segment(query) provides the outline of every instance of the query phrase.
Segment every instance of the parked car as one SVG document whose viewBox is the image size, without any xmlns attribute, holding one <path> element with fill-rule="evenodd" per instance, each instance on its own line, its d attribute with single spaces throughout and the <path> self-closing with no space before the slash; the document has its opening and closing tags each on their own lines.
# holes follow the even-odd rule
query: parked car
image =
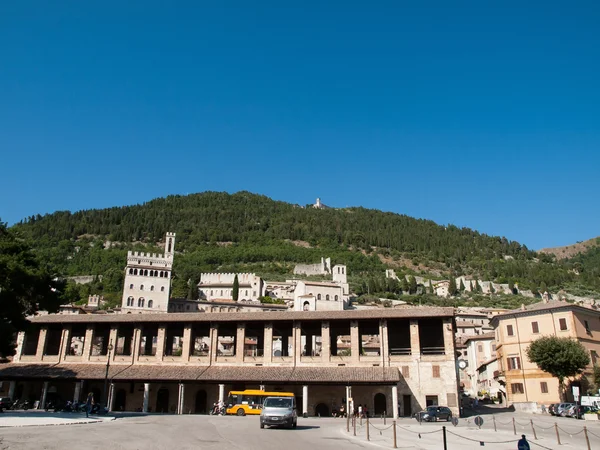
<svg viewBox="0 0 600 450">
<path fill-rule="evenodd" d="M 452 421 L 452 411 L 448 407 L 438 406 L 430 406 L 425 409 L 421 411 L 414 414 L 415 419 L 420 422 L 425 421 L 434 422 L 439 420 L 443 420 Z"/>
<path fill-rule="evenodd" d="M 556 411 L 556 415 L 565 417 L 566 413 L 570 407 L 574 406 L 574 404 L 572 403 L 561 403 L 557 406 Z"/>
<path fill-rule="evenodd" d="M 567 417 L 575 418 L 579 418 L 582 419 L 584 414 L 588 412 L 594 412 L 597 410 L 594 407 L 585 405 L 573 405 L 572 407 L 568 409 L 565 415 Z"/>
<path fill-rule="evenodd" d="M 1 413 L 4 409 L 8 409 L 12 406 L 12 402 L 13 403 L 9 397 L 0 397 L 0 411 Z"/>
<path fill-rule="evenodd" d="M 550 404 L 548 407 L 548 413 L 551 415 L 556 415 L 556 410 L 557 404 Z"/>
</svg>

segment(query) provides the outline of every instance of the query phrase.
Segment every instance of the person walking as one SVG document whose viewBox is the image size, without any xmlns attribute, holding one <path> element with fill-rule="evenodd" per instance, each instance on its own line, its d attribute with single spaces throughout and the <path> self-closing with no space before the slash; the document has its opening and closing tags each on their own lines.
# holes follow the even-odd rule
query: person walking
<svg viewBox="0 0 600 450">
<path fill-rule="evenodd" d="M 89 418 L 89 413 L 90 413 L 95 402 L 94 401 L 94 396 L 93 392 L 89 392 L 87 397 L 85 406 L 86 418 Z"/>
<path fill-rule="evenodd" d="M 525 435 L 522 435 L 522 438 L 518 441 L 518 445 L 517 450 L 530 450 L 530 446 L 527 440 Z"/>
</svg>

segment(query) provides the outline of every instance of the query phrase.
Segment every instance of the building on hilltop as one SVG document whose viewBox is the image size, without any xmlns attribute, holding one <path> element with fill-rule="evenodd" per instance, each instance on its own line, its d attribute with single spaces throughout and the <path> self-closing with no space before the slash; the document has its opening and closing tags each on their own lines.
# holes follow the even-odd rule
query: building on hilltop
<svg viewBox="0 0 600 450">
<path fill-rule="evenodd" d="M 320 276 L 324 276 L 331 275 L 332 272 L 331 267 L 331 258 L 322 258 L 320 263 L 312 264 L 297 264 L 294 268 L 294 275 Z"/>
<path fill-rule="evenodd" d="M 175 233 L 167 232 L 165 240 L 165 255 L 128 251 L 121 310 L 125 312 L 166 312 L 168 309 L 175 244 Z"/>
<path fill-rule="evenodd" d="M 508 403 L 520 407 L 529 407 L 533 404 L 546 405 L 563 401 L 560 396 L 558 379 L 543 371 L 534 363 L 528 360 L 526 351 L 530 344 L 540 337 L 549 335 L 568 338 L 579 341 L 589 351 L 591 364 L 584 370 L 583 376 L 590 379 L 593 372 L 593 366 L 600 362 L 600 311 L 590 306 L 581 306 L 562 301 L 544 301 L 494 316 L 490 321 L 495 330 L 496 346 L 499 369 L 495 377 L 500 383 L 505 384 Z M 568 400 L 573 400 L 571 389 L 567 388 L 566 393 Z M 579 382 L 579 380 L 565 380 L 566 384 Z"/>
<path fill-rule="evenodd" d="M 198 290 L 199 298 L 206 301 L 229 300 L 233 300 L 233 290 L 235 277 L 237 276 L 239 288 L 238 293 L 238 301 L 259 301 L 260 297 L 264 296 L 265 288 L 263 281 L 260 277 L 253 273 L 201 273 L 198 285 Z"/>
</svg>

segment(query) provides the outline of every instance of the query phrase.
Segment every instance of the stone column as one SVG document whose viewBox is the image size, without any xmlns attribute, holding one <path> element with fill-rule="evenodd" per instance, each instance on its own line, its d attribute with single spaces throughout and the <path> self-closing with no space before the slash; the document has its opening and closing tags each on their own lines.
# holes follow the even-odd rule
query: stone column
<svg viewBox="0 0 600 450">
<path fill-rule="evenodd" d="M 42 392 L 41 402 L 38 408 L 39 409 L 45 409 L 47 394 L 49 382 L 44 380 Z"/>
<path fill-rule="evenodd" d="M 144 383 L 143 405 L 143 412 L 147 413 L 148 411 L 149 404 L 150 388 L 150 383 Z"/>
<path fill-rule="evenodd" d="M 330 344 L 330 336 L 329 321 L 322 321 L 321 326 L 321 362 L 328 363 L 330 362 L 331 351 Z"/>
<path fill-rule="evenodd" d="M 219 384 L 219 402 L 224 402 L 225 386 L 224 384 Z"/>
<path fill-rule="evenodd" d="M 16 381 L 10 381 L 9 384 L 8 396 L 12 402 L 13 401 L 15 400 L 14 397 L 16 386 Z"/>
<path fill-rule="evenodd" d="M 454 348 L 454 334 L 452 322 L 452 318 L 445 318 L 443 321 L 443 331 L 445 352 L 446 360 L 450 361 L 454 361 L 455 357 Z"/>
<path fill-rule="evenodd" d="M 303 393 L 302 406 L 303 416 L 305 419 L 308 415 L 308 385 L 303 385 Z"/>
<path fill-rule="evenodd" d="M 177 414 L 180 414 L 178 415 L 184 414 L 184 409 L 185 389 L 185 384 L 183 383 L 179 383 L 179 392 L 178 403 Z"/>
<path fill-rule="evenodd" d="M 115 384 L 111 382 L 109 386 L 109 395 L 107 403 L 108 410 L 111 412 L 114 410 L 115 392 Z"/>
<path fill-rule="evenodd" d="M 81 395 L 82 385 L 83 381 L 76 381 L 75 384 L 73 400 L 73 402 L 79 402 L 80 397 Z"/>
<path fill-rule="evenodd" d="M 192 328 L 190 324 L 184 325 L 183 335 L 182 358 L 183 362 L 188 362 L 190 358 L 191 348 L 192 332 Z"/>
<path fill-rule="evenodd" d="M 303 349 L 302 347 L 301 334 L 301 322 L 294 322 L 293 329 L 293 349 L 295 365 L 299 365 Z"/>
<path fill-rule="evenodd" d="M 36 359 L 40 360 L 44 357 L 43 356 L 45 349 L 47 330 L 45 327 L 40 329 L 40 330 L 36 352 Z"/>
<path fill-rule="evenodd" d="M 389 344 L 387 322 L 386 318 L 380 321 L 380 342 L 381 362 L 383 368 L 387 363 L 389 366 L 389 361 L 388 357 L 389 353 Z"/>
<path fill-rule="evenodd" d="M 17 343 L 15 357 L 14 355 L 13 361 L 20 361 L 22 356 L 24 341 L 25 343 L 25 332 L 21 331 L 17 333 Z"/>
<path fill-rule="evenodd" d="M 84 340 L 83 351 L 82 357 L 83 361 L 89 361 L 91 353 L 93 337 L 94 330 L 93 325 L 91 325 L 86 328 L 86 331 Z"/>
<path fill-rule="evenodd" d="M 397 385 L 393 385 L 392 388 L 392 399 L 393 417 L 394 419 L 398 419 L 398 389 Z"/>
<path fill-rule="evenodd" d="M 243 363 L 244 359 L 245 337 L 245 323 L 238 323 L 237 326 L 235 347 L 236 345 L 235 354 L 235 359 L 237 363 Z"/>
<path fill-rule="evenodd" d="M 59 362 L 64 360 L 69 354 L 70 343 L 71 337 L 71 327 L 67 326 L 62 330 L 60 347 L 59 356 Z"/>
<path fill-rule="evenodd" d="M 264 324 L 264 364 L 268 364 L 272 362 L 273 348 L 273 324 L 270 322 Z"/>
<path fill-rule="evenodd" d="M 351 362 L 358 363 L 360 359 L 360 339 L 358 321 L 353 320 L 350 327 L 351 335 Z"/>
<path fill-rule="evenodd" d="M 134 363 L 139 360 L 141 341 L 142 337 L 142 333 L 143 331 L 141 327 L 135 327 L 134 329 L 132 347 L 133 363 Z"/>
<path fill-rule="evenodd" d="M 412 356 L 416 356 L 419 357 L 421 352 L 420 347 L 419 327 L 418 320 L 410 320 L 410 330 L 411 352 Z"/>
<path fill-rule="evenodd" d="M 218 324 L 211 324 L 210 331 L 210 346 L 209 351 L 210 359 L 211 363 L 217 361 L 218 347 Z"/>
<path fill-rule="evenodd" d="M 165 345 L 166 326 L 162 325 L 158 327 L 157 340 L 157 344 L 156 357 L 157 361 L 161 361 L 163 360 Z"/>
<path fill-rule="evenodd" d="M 111 356 L 111 360 L 114 361 L 117 354 L 118 331 L 118 329 L 116 326 L 111 328 L 109 336 L 109 344 L 112 343 L 113 345 L 113 350 Z"/>
<path fill-rule="evenodd" d="M 346 413 L 349 415 L 351 415 L 351 409 L 350 411 L 352 392 L 352 387 L 350 386 L 346 386 Z"/>
</svg>

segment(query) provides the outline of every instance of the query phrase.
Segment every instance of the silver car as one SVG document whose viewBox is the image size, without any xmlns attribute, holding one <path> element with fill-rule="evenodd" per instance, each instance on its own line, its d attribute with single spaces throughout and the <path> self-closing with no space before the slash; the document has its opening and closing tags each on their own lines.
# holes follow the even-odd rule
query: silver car
<svg viewBox="0 0 600 450">
<path fill-rule="evenodd" d="M 296 428 L 297 424 L 297 417 L 295 397 L 266 397 L 264 400 L 262 410 L 260 416 L 260 428 L 264 428 L 265 425 L 272 426 L 284 426 L 288 428 Z"/>
</svg>

